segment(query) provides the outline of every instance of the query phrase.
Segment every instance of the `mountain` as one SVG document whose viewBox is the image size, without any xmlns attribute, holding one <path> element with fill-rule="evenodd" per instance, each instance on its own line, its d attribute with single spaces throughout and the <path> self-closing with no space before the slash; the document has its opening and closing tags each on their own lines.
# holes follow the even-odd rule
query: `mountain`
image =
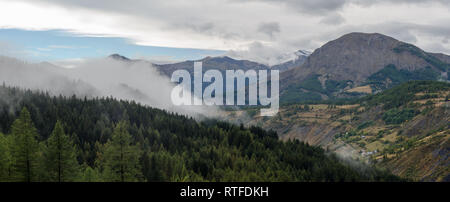
<svg viewBox="0 0 450 202">
<path fill-rule="evenodd" d="M 247 113 L 233 112 L 227 117 L 229 121 L 245 121 L 244 125 L 251 125 L 260 126 L 267 130 L 276 130 L 282 140 L 288 140 L 297 139 L 337 153 L 342 157 L 354 162 L 363 162 L 391 170 L 394 174 L 419 181 L 450 181 L 450 171 L 449 167 L 450 161 L 450 83 L 435 81 L 410 81 L 374 95 L 370 95 L 343 102 L 331 101 L 326 104 L 295 104 L 281 106 L 280 111 L 275 117 L 259 117 L 256 109 L 245 109 Z"/>
<path fill-rule="evenodd" d="M 370 89 L 362 92 L 362 93 L 375 92 L 389 88 L 409 80 L 448 80 L 448 76 L 450 56 L 442 54 L 428 53 L 415 46 L 378 33 L 371 34 L 361 33 L 350 33 L 327 43 L 313 52 L 302 65 L 296 68 L 286 71 L 281 74 L 281 81 L 282 97 L 295 101 L 302 97 L 308 96 L 318 99 L 327 99 L 335 97 L 345 97 L 350 94 L 361 93 L 357 88 L 355 91 L 347 91 L 353 88 L 365 86 Z"/>
<path fill-rule="evenodd" d="M 271 66 L 271 69 L 277 69 L 281 71 L 279 72 L 283 72 L 300 66 L 305 62 L 307 58 L 311 53 L 308 51 L 303 50 L 299 50 L 295 52 L 289 57 L 292 58 L 292 57 L 294 58 L 279 64 Z"/>
<path fill-rule="evenodd" d="M 304 63 L 306 59 L 310 53 L 307 51 L 299 50 L 290 55 L 288 60 L 280 64 L 270 66 L 262 64 L 248 60 L 240 60 L 232 58 L 228 56 L 210 57 L 206 57 L 202 59 L 198 60 L 190 60 L 176 63 L 168 64 L 151 64 L 155 67 L 163 74 L 170 77 L 174 71 L 182 69 L 186 70 L 192 74 L 194 67 L 194 62 L 202 62 L 203 71 L 214 69 L 224 72 L 227 70 L 238 70 L 240 69 L 245 71 L 250 70 L 270 70 L 268 69 L 279 70 L 281 72 L 297 67 Z M 142 60 L 138 60 L 130 59 L 124 56 L 117 54 L 113 54 L 107 57 L 120 61 L 129 62 L 144 61 Z"/>
<path fill-rule="evenodd" d="M 183 69 L 188 71 L 192 76 L 194 68 L 194 62 L 202 62 L 202 67 L 204 72 L 213 69 L 221 71 L 223 73 L 227 70 L 245 70 L 243 71 L 252 70 L 261 70 L 276 69 L 281 71 L 289 69 L 299 65 L 305 60 L 307 52 L 299 51 L 297 57 L 282 64 L 275 66 L 271 67 L 266 65 L 251 61 L 247 60 L 240 60 L 234 59 L 228 56 L 211 57 L 209 56 L 199 60 L 191 60 L 180 62 L 168 64 L 153 64 L 150 62 L 144 60 L 140 60 L 130 59 L 124 56 L 117 54 L 113 54 L 107 57 L 114 60 L 119 61 L 132 63 L 137 62 L 145 62 L 154 67 L 158 69 L 158 71 L 164 75 L 168 76 L 170 78 L 174 71 Z"/>
<path fill-rule="evenodd" d="M 171 64 L 166 64 L 160 65 L 154 64 L 155 67 L 161 72 L 166 75 L 170 78 L 173 72 L 177 70 L 182 69 L 187 70 L 192 76 L 194 68 L 194 62 L 202 62 L 202 66 L 204 72 L 211 69 L 215 69 L 221 71 L 223 74 L 227 70 L 238 70 L 240 69 L 245 71 L 250 70 L 263 70 L 270 69 L 270 67 L 265 65 L 250 61 L 246 60 L 236 60 L 230 57 L 226 56 L 222 56 L 220 57 L 207 57 L 200 60 L 194 61 L 187 61 Z"/>
<path fill-rule="evenodd" d="M 111 54 L 111 55 L 107 57 L 109 58 L 121 61 L 132 61 L 132 60 L 124 56 L 120 55 L 116 53 L 115 54 Z"/>
</svg>

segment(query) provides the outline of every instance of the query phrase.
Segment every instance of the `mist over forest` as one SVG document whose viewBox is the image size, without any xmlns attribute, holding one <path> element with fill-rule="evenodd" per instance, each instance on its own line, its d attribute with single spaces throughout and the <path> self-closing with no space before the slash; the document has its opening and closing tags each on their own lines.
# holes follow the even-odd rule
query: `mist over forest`
<svg viewBox="0 0 450 202">
<path fill-rule="evenodd" d="M 31 63 L 8 57 L 0 56 L 0 79 L 5 85 L 47 92 L 55 96 L 59 95 L 85 97 L 90 98 L 111 96 L 118 99 L 131 100 L 150 106 L 196 117 L 213 117 L 219 115 L 219 108 L 211 106 L 176 106 L 172 104 L 170 93 L 175 86 L 167 76 L 162 75 L 154 68 L 150 62 L 144 61 L 136 61 L 130 62 L 117 60 L 110 57 L 92 59 L 88 59 L 75 63 L 69 68 L 60 67 L 47 62 L 37 63 Z"/>
</svg>

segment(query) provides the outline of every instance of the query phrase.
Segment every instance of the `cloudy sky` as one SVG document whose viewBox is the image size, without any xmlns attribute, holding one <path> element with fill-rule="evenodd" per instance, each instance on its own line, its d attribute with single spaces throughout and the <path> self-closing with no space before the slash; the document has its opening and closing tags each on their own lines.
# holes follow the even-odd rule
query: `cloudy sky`
<svg viewBox="0 0 450 202">
<path fill-rule="evenodd" d="M 136 0 L 132 1 L 112 0 L 0 0 L 0 54 L 35 60 L 75 60 L 79 58 L 104 56 L 114 52 L 130 57 L 166 61 L 190 59 L 198 59 L 207 55 L 231 54 L 261 61 L 300 49 L 312 51 L 328 41 L 350 32 L 376 32 L 392 36 L 400 40 L 415 44 L 428 51 L 450 54 L 450 1 L 446 0 L 169 0 Z"/>
</svg>

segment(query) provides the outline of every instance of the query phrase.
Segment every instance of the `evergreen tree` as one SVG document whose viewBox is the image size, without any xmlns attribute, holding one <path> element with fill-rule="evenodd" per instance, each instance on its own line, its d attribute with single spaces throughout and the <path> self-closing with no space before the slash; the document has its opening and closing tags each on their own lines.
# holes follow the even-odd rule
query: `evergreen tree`
<svg viewBox="0 0 450 202">
<path fill-rule="evenodd" d="M 36 177 L 38 165 L 38 155 L 39 145 L 36 139 L 37 135 L 37 131 L 31 119 L 31 116 L 28 110 L 24 107 L 21 112 L 19 118 L 15 120 L 11 127 L 12 135 L 13 136 L 12 141 L 11 148 L 10 148 L 12 156 L 14 171 L 14 181 L 22 181 L 29 182 L 33 181 Z"/>
<path fill-rule="evenodd" d="M 57 121 L 55 125 L 54 129 L 51 135 L 47 141 L 47 147 L 44 153 L 45 165 L 47 176 L 49 181 L 63 182 L 66 181 L 73 181 L 77 175 L 78 167 L 78 163 L 76 157 L 76 149 L 74 145 L 69 136 L 65 133 L 62 125 L 60 121 Z"/>
<path fill-rule="evenodd" d="M 3 134 L 1 132 L 0 134 L 0 181 L 8 181 L 10 176 L 11 166 L 11 160 L 9 148 L 9 138 Z"/>
<path fill-rule="evenodd" d="M 104 160 L 104 177 L 109 181 L 117 181 L 121 182 L 130 181 L 138 181 L 141 177 L 141 171 L 139 162 L 140 152 L 138 145 L 132 145 L 132 140 L 131 136 L 128 131 L 129 127 L 129 123 L 125 121 L 120 121 L 115 127 L 113 133 L 112 138 L 106 143 L 103 156 Z"/>
<path fill-rule="evenodd" d="M 100 175 L 97 169 L 92 168 L 89 166 L 85 164 L 84 163 L 81 175 L 79 181 L 84 182 L 100 182 L 101 180 Z"/>
</svg>

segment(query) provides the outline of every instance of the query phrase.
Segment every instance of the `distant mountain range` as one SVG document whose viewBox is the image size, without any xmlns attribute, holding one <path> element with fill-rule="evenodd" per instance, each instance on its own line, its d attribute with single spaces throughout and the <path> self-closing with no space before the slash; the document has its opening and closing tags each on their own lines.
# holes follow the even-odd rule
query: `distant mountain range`
<svg viewBox="0 0 450 202">
<path fill-rule="evenodd" d="M 440 53 L 429 53 L 415 46 L 381 34 L 350 33 L 328 43 L 317 49 L 311 54 L 306 51 L 298 51 L 294 53 L 295 57 L 291 60 L 278 65 L 270 66 L 247 60 L 238 60 L 227 56 L 213 57 L 206 57 L 197 61 L 203 61 L 203 71 L 216 68 L 220 71 L 240 69 L 246 71 L 251 69 L 256 70 L 266 70 L 273 69 L 280 70 L 280 92 L 282 104 L 325 100 L 354 97 L 379 92 L 410 80 L 435 80 L 448 81 L 448 73 L 450 66 L 450 56 Z M 32 64 L 26 64 L 12 58 L 2 57 L 0 63 L 5 64 L 2 70 L 4 79 L 12 80 L 16 83 L 31 83 L 27 86 L 35 86 L 32 81 L 34 77 L 27 70 L 21 71 L 26 66 L 36 66 L 42 70 L 35 73 L 50 78 L 44 81 L 38 80 L 34 83 L 40 83 L 44 86 L 54 88 L 51 82 L 55 83 L 58 79 L 67 83 L 57 89 L 57 92 L 67 93 L 66 88 L 70 89 L 69 93 L 75 92 L 88 92 L 88 94 L 94 94 L 95 89 L 84 83 L 70 84 L 74 82 L 64 76 L 60 76 L 61 70 L 48 63 Z M 135 64 L 154 66 L 161 74 L 170 78 L 174 70 L 185 69 L 192 73 L 194 64 L 193 60 L 169 64 L 153 64 L 148 61 L 131 59 L 118 54 L 111 54 L 108 59 Z M 13 70 L 11 64 L 19 66 L 16 70 L 22 73 L 9 75 Z M 30 77 L 26 82 L 20 79 L 25 77 Z"/>
<path fill-rule="evenodd" d="M 192 60 L 181 62 L 169 64 L 151 64 L 154 67 L 162 74 L 170 78 L 171 78 L 173 72 L 180 69 L 187 70 L 192 76 L 194 71 L 194 62 L 202 62 L 202 68 L 203 72 L 214 69 L 214 70 L 218 70 L 223 74 L 221 75 L 226 75 L 225 70 L 242 70 L 246 71 L 251 70 L 279 70 L 280 73 L 294 68 L 299 66 L 305 62 L 309 52 L 305 51 L 298 51 L 292 54 L 296 55 L 292 60 L 273 66 L 269 66 L 255 62 L 247 60 L 239 60 L 232 58 L 228 56 L 210 57 L 206 57 L 202 59 L 198 60 Z M 135 62 L 146 62 L 150 64 L 149 61 L 139 60 L 135 60 L 127 58 L 118 54 L 113 54 L 108 57 L 118 61 L 134 63 Z M 225 83 L 224 87 L 224 91 L 226 90 L 226 86 L 230 84 Z M 206 88 L 206 85 L 203 85 L 203 88 Z M 192 90 L 194 89 L 192 85 Z"/>
<path fill-rule="evenodd" d="M 211 69 L 215 69 L 224 72 L 227 70 L 236 70 L 240 69 L 245 71 L 253 69 L 254 70 L 266 70 L 270 69 L 275 70 L 279 70 L 282 72 L 299 66 L 305 62 L 310 52 L 300 50 L 294 53 L 295 57 L 291 60 L 272 66 L 270 66 L 247 60 L 241 60 L 232 58 L 228 56 L 208 57 L 198 60 L 192 60 L 181 62 L 169 64 L 153 64 L 160 72 L 170 77 L 175 70 L 184 69 L 193 74 L 194 62 L 201 61 L 203 65 L 203 70 L 204 72 Z M 136 61 L 117 54 L 108 56 L 114 59 L 124 61 Z"/>
<path fill-rule="evenodd" d="M 238 60 L 227 56 L 215 57 L 208 57 L 198 60 L 203 62 L 203 71 L 216 68 L 220 71 L 241 69 L 245 71 L 252 69 L 256 70 L 271 69 L 280 69 L 281 103 L 295 103 L 305 101 L 314 101 L 354 97 L 379 92 L 410 80 L 435 80 L 448 81 L 448 73 L 450 66 L 450 56 L 440 53 L 429 53 L 415 46 L 378 33 L 369 34 L 365 33 L 351 33 L 329 42 L 315 50 L 312 54 L 307 51 L 295 51 L 296 58 L 278 65 L 270 66 L 247 60 Z M 185 69 L 192 73 L 194 61 L 185 61 L 177 63 L 160 65 L 153 64 L 161 73 L 169 77 L 175 70 Z M 135 61 L 119 55 L 115 54 L 109 57 L 123 61 Z"/>
<path fill-rule="evenodd" d="M 250 61 L 246 60 L 236 60 L 227 56 L 222 56 L 220 57 L 207 57 L 199 60 L 193 61 L 194 60 L 187 61 L 171 64 L 166 64 L 160 65 L 154 64 L 155 67 L 161 72 L 166 75 L 170 78 L 173 72 L 180 69 L 184 69 L 192 74 L 194 69 L 194 62 L 201 61 L 203 69 L 204 72 L 211 69 L 215 69 L 225 73 L 225 70 L 236 70 L 241 69 L 245 71 L 252 69 L 255 70 L 260 70 L 269 69 L 269 67 L 265 65 Z"/>
</svg>

